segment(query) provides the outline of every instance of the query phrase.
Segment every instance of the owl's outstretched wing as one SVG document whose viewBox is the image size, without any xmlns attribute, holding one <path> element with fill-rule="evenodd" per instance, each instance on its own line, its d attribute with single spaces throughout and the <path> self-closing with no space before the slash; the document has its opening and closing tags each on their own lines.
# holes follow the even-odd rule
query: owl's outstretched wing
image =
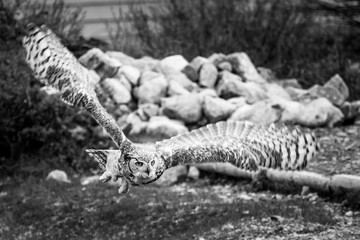
<svg viewBox="0 0 360 240">
<path fill-rule="evenodd" d="M 26 60 L 33 71 L 36 78 L 45 84 L 54 88 L 60 92 L 60 96 L 63 101 L 71 105 L 83 107 L 107 132 L 122 151 L 126 145 L 127 139 L 116 122 L 106 111 L 99 102 L 94 91 L 94 85 L 91 81 L 89 70 L 82 66 L 74 56 L 63 46 L 58 38 L 51 30 L 44 26 L 38 27 L 33 24 L 29 24 L 27 28 L 28 33 L 23 40 L 23 45 L 26 51 Z"/>
<path fill-rule="evenodd" d="M 201 128 L 157 143 L 157 151 L 166 161 L 167 168 L 179 165 L 184 165 L 211 162 L 229 162 L 240 168 L 247 170 L 256 170 L 260 168 L 275 168 L 285 170 L 297 170 L 304 169 L 309 161 L 315 153 L 316 149 L 315 135 L 306 129 L 301 129 L 297 127 L 289 127 L 282 124 L 258 125 L 247 121 L 241 122 L 230 121 L 228 122 L 219 122 L 215 124 L 211 124 Z"/>
</svg>

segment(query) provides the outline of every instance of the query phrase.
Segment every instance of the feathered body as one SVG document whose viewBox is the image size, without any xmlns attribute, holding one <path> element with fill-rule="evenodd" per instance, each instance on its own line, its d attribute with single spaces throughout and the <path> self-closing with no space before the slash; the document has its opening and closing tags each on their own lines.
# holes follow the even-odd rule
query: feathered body
<svg viewBox="0 0 360 240">
<path fill-rule="evenodd" d="M 89 71 L 79 63 L 75 57 L 63 46 L 58 38 L 45 26 L 40 27 L 30 24 L 28 28 L 28 35 L 24 38 L 23 43 L 27 53 L 26 60 L 34 73 L 35 77 L 45 84 L 54 87 L 60 92 L 60 96 L 63 101 L 73 106 L 79 106 L 83 108 L 103 127 L 118 146 L 120 150 L 99 150 L 91 149 L 86 151 L 94 157 L 105 170 L 99 180 L 106 181 L 120 178 L 124 180 L 119 192 L 127 192 L 129 183 L 133 185 L 141 185 L 150 183 L 158 179 L 166 169 L 174 166 L 208 162 L 229 162 L 240 168 L 248 170 L 257 170 L 261 168 L 274 168 L 286 170 L 299 170 L 305 168 L 307 163 L 315 153 L 316 147 L 314 135 L 310 131 L 294 127 L 288 127 L 283 124 L 258 125 L 250 122 L 220 122 L 156 143 L 156 152 L 148 152 L 141 149 L 128 140 L 115 121 L 100 104 L 94 91 L 94 84 L 89 79 Z"/>
</svg>

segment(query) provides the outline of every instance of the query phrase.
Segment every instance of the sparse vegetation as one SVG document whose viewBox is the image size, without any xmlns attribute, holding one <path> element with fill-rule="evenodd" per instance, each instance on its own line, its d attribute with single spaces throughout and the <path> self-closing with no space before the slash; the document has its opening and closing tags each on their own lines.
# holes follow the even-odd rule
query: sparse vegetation
<svg viewBox="0 0 360 240">
<path fill-rule="evenodd" d="M 358 66 L 360 46 L 358 39 L 360 29 L 358 24 L 353 24 L 358 21 L 359 9 L 351 5 L 355 1 L 346 1 L 345 7 L 339 9 L 337 5 L 321 4 L 323 1 L 245 0 L 232 0 L 228 1 L 214 0 L 206 1 L 176 0 L 165 2 L 161 5 L 149 9 L 137 8 L 132 8 L 131 15 L 136 33 L 141 42 L 134 45 L 134 41 L 130 41 L 130 45 L 124 44 L 116 44 L 116 39 L 112 41 L 114 47 L 131 55 L 137 55 L 141 52 L 154 57 L 161 58 L 174 54 L 182 54 L 189 60 L 199 55 L 206 57 L 216 52 L 229 53 L 242 51 L 247 53 L 257 66 L 267 67 L 275 71 L 279 78 L 298 78 L 305 87 L 324 83 L 332 76 L 337 73 L 343 76 L 350 88 L 350 99 L 360 99 L 359 75 L 360 70 Z M 120 36 L 119 33 L 127 34 L 119 19 L 114 19 L 118 26 L 112 32 L 113 36 Z"/>
</svg>

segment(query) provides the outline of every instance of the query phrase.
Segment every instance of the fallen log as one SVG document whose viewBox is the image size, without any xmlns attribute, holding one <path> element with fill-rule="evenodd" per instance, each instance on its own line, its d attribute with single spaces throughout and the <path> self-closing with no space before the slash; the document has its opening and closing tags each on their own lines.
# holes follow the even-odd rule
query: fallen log
<svg viewBox="0 0 360 240">
<path fill-rule="evenodd" d="M 273 169 L 265 169 L 255 172 L 244 171 L 228 163 L 207 163 L 205 164 L 200 164 L 196 165 L 200 170 L 214 172 L 228 176 L 240 178 L 251 179 L 254 181 L 268 181 L 278 183 L 290 184 L 301 187 L 302 186 L 307 186 L 315 191 L 337 196 L 348 193 L 355 194 L 360 194 L 360 176 L 344 174 L 340 174 L 329 176 L 325 176 L 318 173 L 303 171 L 285 171 Z"/>
</svg>

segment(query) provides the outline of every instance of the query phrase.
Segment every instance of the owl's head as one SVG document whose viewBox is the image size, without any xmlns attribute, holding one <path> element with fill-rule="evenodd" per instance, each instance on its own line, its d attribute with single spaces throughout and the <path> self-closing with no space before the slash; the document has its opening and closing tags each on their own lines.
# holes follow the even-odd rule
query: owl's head
<svg viewBox="0 0 360 240">
<path fill-rule="evenodd" d="M 123 164 L 126 166 L 123 166 L 123 176 L 133 185 L 144 185 L 156 181 L 162 174 L 165 170 L 165 166 L 164 161 L 160 158 L 154 153 L 145 151 L 139 148 L 135 147 L 130 151 L 123 154 Z"/>
</svg>

